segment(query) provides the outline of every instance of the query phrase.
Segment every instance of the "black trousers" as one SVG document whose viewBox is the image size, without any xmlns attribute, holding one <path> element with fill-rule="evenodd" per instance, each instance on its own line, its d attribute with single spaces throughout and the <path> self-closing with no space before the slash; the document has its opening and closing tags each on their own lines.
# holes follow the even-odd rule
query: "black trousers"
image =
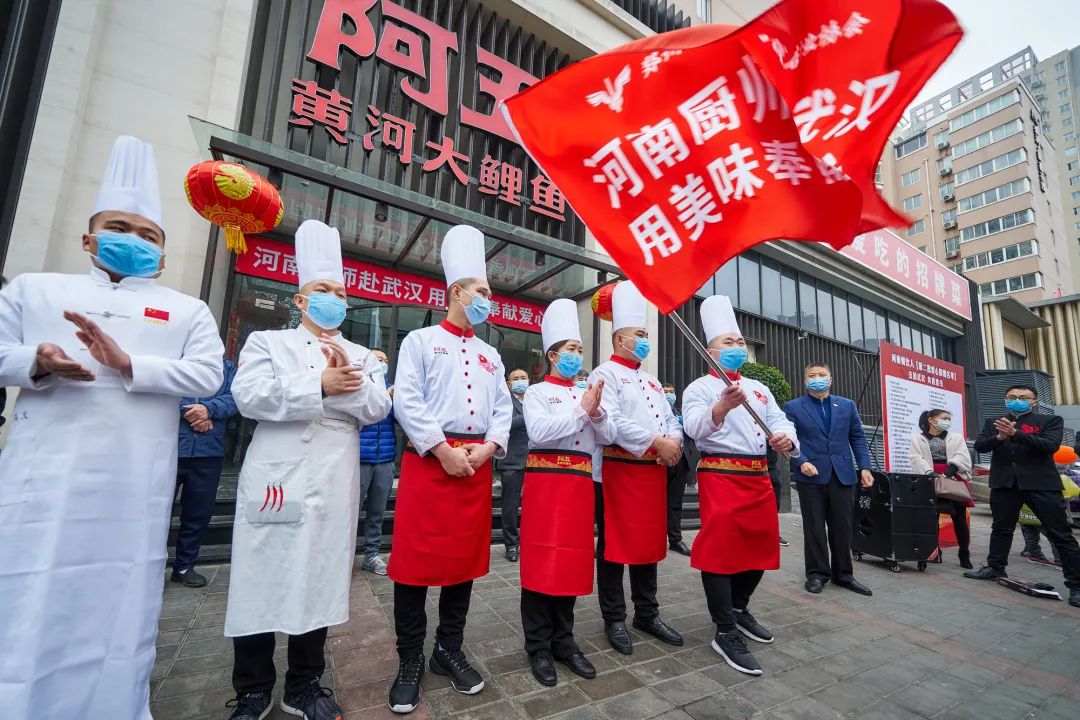
<svg viewBox="0 0 1080 720">
<path fill-rule="evenodd" d="M 177 537 L 174 571 L 179 572 L 191 569 L 195 566 L 204 535 L 212 518 L 224 457 L 192 457 L 177 459 L 177 490 L 180 495 L 180 525 Z"/>
<path fill-rule="evenodd" d="M 425 604 L 428 590 L 427 586 L 414 586 L 394 583 L 394 615 L 398 654 L 401 659 L 407 659 L 422 654 L 427 631 L 427 618 Z M 463 643 L 463 635 L 471 600 L 472 581 L 455 585 L 445 586 L 440 589 L 439 608 L 439 624 L 436 631 L 436 639 L 441 647 L 450 651 L 459 650 Z"/>
<path fill-rule="evenodd" d="M 705 572 L 701 573 L 707 604 L 711 617 L 719 632 L 725 633 L 735 629 L 734 610 L 745 610 L 753 593 L 764 575 L 764 571 L 754 570 L 727 575 Z"/>
<path fill-rule="evenodd" d="M 605 543 L 604 536 L 604 509 L 602 487 L 602 483 L 594 483 L 596 521 L 598 529 L 597 554 L 597 577 L 598 597 L 603 618 L 606 623 L 625 622 L 627 615 L 627 611 L 623 587 L 624 564 L 610 562 L 603 559 Z M 642 620 L 650 620 L 658 616 L 657 587 L 657 564 L 629 565 L 631 597 L 635 610 L 635 616 Z"/>
<path fill-rule="evenodd" d="M 967 517 L 967 508 L 960 503 L 949 500 L 937 499 L 939 514 L 950 515 L 958 543 L 958 550 L 959 558 L 969 559 L 970 535 L 970 529 Z"/>
<path fill-rule="evenodd" d="M 516 548 L 519 544 L 519 518 L 521 497 L 524 477 L 524 469 L 509 469 L 501 471 L 500 479 L 501 483 L 501 523 L 504 547 L 509 548 Z"/>
<path fill-rule="evenodd" d="M 522 587 L 521 602 L 521 612 L 526 652 L 531 655 L 542 650 L 549 650 L 556 658 L 565 659 L 581 650 L 573 638 L 574 610 L 577 598 L 573 596 L 555 596 L 528 590 Z"/>
<path fill-rule="evenodd" d="M 797 483 L 804 534 L 805 573 L 807 578 L 815 576 L 836 582 L 846 582 L 853 579 L 853 567 L 851 553 L 854 486 L 844 486 L 834 473 L 827 485 L 817 485 L 806 483 Z"/>
<path fill-rule="evenodd" d="M 667 531 L 669 545 L 683 541 L 681 526 L 681 516 L 686 486 L 686 474 L 683 468 L 683 462 L 681 461 L 674 466 L 666 468 L 667 472 Z"/>
<path fill-rule="evenodd" d="M 256 692 L 272 692 L 276 682 L 276 673 L 274 661 L 275 634 L 271 632 L 233 638 L 234 651 L 233 686 L 238 695 Z M 313 680 L 321 677 L 326 667 L 324 652 L 328 628 L 320 628 L 301 635 L 288 636 L 288 667 L 285 679 L 285 694 L 293 694 L 303 688 Z"/>
<path fill-rule="evenodd" d="M 1068 507 L 1061 491 L 1023 490 L 1012 486 L 1012 488 L 991 488 L 990 501 L 993 520 L 987 565 L 1003 572 L 1007 565 L 1013 537 L 1022 505 L 1026 504 L 1040 521 L 1043 533 L 1057 550 L 1060 557 L 1066 586 L 1072 589 L 1080 588 L 1080 547 L 1071 529 Z"/>
</svg>

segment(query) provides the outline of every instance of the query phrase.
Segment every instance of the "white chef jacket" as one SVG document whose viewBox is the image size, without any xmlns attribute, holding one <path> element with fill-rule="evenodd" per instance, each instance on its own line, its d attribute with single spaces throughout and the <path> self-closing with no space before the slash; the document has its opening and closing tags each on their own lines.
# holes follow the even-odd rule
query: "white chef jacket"
<svg viewBox="0 0 1080 720">
<path fill-rule="evenodd" d="M 445 439 L 445 433 L 481 435 L 497 445 L 496 458 L 505 457 L 513 412 L 513 401 L 505 380 L 505 371 L 500 355 L 493 347 L 476 337 L 472 330 L 464 331 L 445 320 L 442 324 L 409 332 L 399 349 L 393 402 L 396 419 L 421 457 Z"/>
<path fill-rule="evenodd" d="M 240 473 L 232 549 L 232 568 L 224 634 L 231 637 L 274 631 L 294 635 L 346 622 L 360 499 L 358 426 L 372 424 L 386 417 L 392 406 L 379 362 L 369 350 L 338 335 L 333 338 L 345 350 L 353 366 L 364 371 L 364 383 L 355 392 L 323 398 L 321 376 L 327 365 L 318 337 L 302 325 L 289 330 L 255 332 L 249 336 L 241 352 L 231 392 L 242 416 L 259 421 Z M 266 500 L 268 487 L 282 490 L 284 514 L 259 512 Z"/>
<path fill-rule="evenodd" d="M 223 347 L 214 318 L 203 302 L 142 278 L 126 278 L 117 284 L 98 268 L 85 275 L 23 274 L 0 292 L 0 385 L 21 387 L 6 448 L 0 457 L 0 666 L 0 706 L 9 718 L 149 718 L 149 677 L 153 666 L 172 502 L 175 491 L 177 447 L 176 410 L 180 397 L 212 396 L 223 381 Z M 67 310 L 86 314 L 131 357 L 132 377 L 99 365 L 75 334 L 77 327 L 62 317 Z M 53 377 L 31 380 L 38 344 L 52 342 L 97 375 L 93 382 L 80 382 Z"/>
<path fill-rule="evenodd" d="M 591 419 L 580 404 L 585 391 L 573 385 L 566 386 L 546 380 L 529 386 L 525 394 L 523 413 L 531 449 L 560 450 L 578 451 L 593 454 L 597 448 L 612 443 L 616 436 L 616 429 L 611 415 L 600 408 L 601 417 L 595 421 Z"/>
<path fill-rule="evenodd" d="M 616 436 L 610 444 L 617 445 L 639 458 L 646 453 L 657 437 L 665 436 L 677 439 L 681 444 L 683 436 L 682 426 L 664 396 L 661 383 L 652 375 L 640 369 L 640 365 L 613 356 L 610 360 L 599 365 L 590 373 L 589 384 L 596 384 L 601 377 L 606 381 L 601 403 L 605 412 L 611 415 L 616 428 Z M 594 450 L 593 465 L 593 480 L 601 482 L 602 447 Z"/>
<path fill-rule="evenodd" d="M 766 455 L 769 448 L 764 431 L 755 423 L 746 409 L 740 406 L 729 412 L 719 427 L 712 423 L 711 409 L 719 399 L 726 385 L 720 378 L 710 374 L 692 382 L 685 390 L 682 404 L 684 428 L 687 435 L 695 440 L 700 451 L 704 454 L 731 455 Z M 757 380 L 741 377 L 736 381 L 744 390 L 750 403 L 773 432 L 785 434 L 795 443 L 793 453 L 796 457 L 799 452 L 799 444 L 794 425 L 790 422 L 767 386 Z"/>
</svg>

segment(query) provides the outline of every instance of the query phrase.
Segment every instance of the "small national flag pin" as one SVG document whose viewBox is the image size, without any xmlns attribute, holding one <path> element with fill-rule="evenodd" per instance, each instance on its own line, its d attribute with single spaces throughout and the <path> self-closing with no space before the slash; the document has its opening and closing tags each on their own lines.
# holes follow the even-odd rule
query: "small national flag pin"
<svg viewBox="0 0 1080 720">
<path fill-rule="evenodd" d="M 166 324 L 169 320 L 169 311 L 146 307 L 144 311 L 144 319 L 148 322 L 153 322 L 161 324 Z"/>
</svg>

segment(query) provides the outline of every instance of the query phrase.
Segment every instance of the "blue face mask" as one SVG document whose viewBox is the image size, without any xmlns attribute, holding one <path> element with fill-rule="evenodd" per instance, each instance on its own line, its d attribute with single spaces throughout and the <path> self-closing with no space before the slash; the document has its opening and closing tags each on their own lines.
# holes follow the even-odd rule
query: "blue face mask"
<svg viewBox="0 0 1080 720">
<path fill-rule="evenodd" d="M 555 366 L 556 370 L 565 378 L 569 378 L 573 377 L 581 370 L 582 362 L 582 356 L 575 353 L 565 352 L 560 352 L 558 361 Z"/>
<path fill-rule="evenodd" d="M 320 291 L 309 294 L 305 314 L 319 327 L 328 330 L 337 329 L 345 321 L 347 308 L 345 301 L 334 295 Z"/>
<path fill-rule="evenodd" d="M 718 363 L 725 369 L 731 371 L 738 371 L 747 360 L 748 352 L 746 348 L 742 347 L 729 347 L 721 350 L 718 359 Z"/>
<path fill-rule="evenodd" d="M 639 362 L 643 362 L 648 356 L 651 350 L 651 344 L 649 338 L 642 338 L 631 336 L 625 336 L 635 340 L 635 346 L 631 352 L 636 357 Z"/>
<path fill-rule="evenodd" d="M 1010 400 L 1006 400 L 1005 405 L 1008 411 L 1016 415 L 1021 415 L 1030 411 L 1032 407 L 1031 401 L 1022 399 L 1014 399 Z"/>
<path fill-rule="evenodd" d="M 575 386 L 579 389 L 587 389 L 588 385 L 587 380 L 583 379 L 575 380 Z"/>
<path fill-rule="evenodd" d="M 669 405 L 673 408 L 677 398 L 674 393 L 665 393 L 665 398 Z"/>
<path fill-rule="evenodd" d="M 831 382 L 829 378 L 814 378 L 806 381 L 806 387 L 813 392 L 824 392 L 830 388 Z"/>
<path fill-rule="evenodd" d="M 125 277 L 152 277 L 159 272 L 163 251 L 152 243 L 134 234 L 102 231 L 94 234 L 97 239 L 97 255 L 94 256 L 98 263 L 108 270 Z"/>
<path fill-rule="evenodd" d="M 469 305 L 463 305 L 467 318 L 471 325 L 476 326 L 485 323 L 491 311 L 492 304 L 491 300 L 480 295 L 471 295 L 471 301 Z"/>
<path fill-rule="evenodd" d="M 389 366 L 388 362 L 382 361 L 379 362 L 381 370 L 384 375 L 388 374 Z"/>
<path fill-rule="evenodd" d="M 529 386 L 529 381 L 527 380 L 518 379 L 511 382 L 511 389 L 514 394 L 524 394 Z"/>
</svg>

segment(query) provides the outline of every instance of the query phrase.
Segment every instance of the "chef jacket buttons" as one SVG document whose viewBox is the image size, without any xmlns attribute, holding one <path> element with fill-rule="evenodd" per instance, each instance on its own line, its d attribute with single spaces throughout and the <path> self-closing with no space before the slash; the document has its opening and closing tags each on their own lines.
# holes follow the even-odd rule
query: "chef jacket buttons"
<svg viewBox="0 0 1080 720">
<path fill-rule="evenodd" d="M 472 389 L 472 385 L 471 384 L 467 384 L 467 389 Z"/>
<path fill-rule="evenodd" d="M 471 431 L 472 430 L 472 426 L 467 426 L 467 431 Z"/>
</svg>

